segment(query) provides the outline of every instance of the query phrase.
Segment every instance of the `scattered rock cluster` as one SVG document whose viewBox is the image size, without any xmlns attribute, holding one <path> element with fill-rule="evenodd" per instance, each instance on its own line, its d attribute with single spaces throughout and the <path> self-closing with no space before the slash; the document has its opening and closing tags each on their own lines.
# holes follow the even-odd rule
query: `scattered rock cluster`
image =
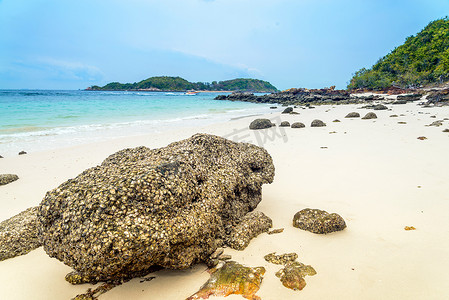
<svg viewBox="0 0 449 300">
<path fill-rule="evenodd" d="M 55 257 L 76 270 L 68 279 L 74 278 L 77 273 L 82 281 L 97 282 L 137 276 L 154 265 L 177 269 L 187 268 L 194 263 L 206 261 L 223 241 L 231 241 L 238 245 L 244 245 L 255 233 L 268 229 L 271 220 L 256 212 L 245 218 L 247 213 L 253 210 L 261 200 L 261 185 L 273 182 L 274 168 L 270 155 L 262 148 L 246 143 L 236 143 L 217 136 L 198 134 L 188 139 L 173 143 L 166 147 L 152 150 L 145 147 L 122 150 L 108 157 L 101 165 L 86 170 L 75 178 L 67 181 L 54 190 L 48 192 L 40 205 L 38 214 L 39 232 L 45 250 L 49 256 Z M 248 237 L 243 231 L 242 226 L 247 230 Z M 238 233 L 238 237 L 228 237 Z M 261 215 L 261 221 L 256 220 Z"/>
</svg>

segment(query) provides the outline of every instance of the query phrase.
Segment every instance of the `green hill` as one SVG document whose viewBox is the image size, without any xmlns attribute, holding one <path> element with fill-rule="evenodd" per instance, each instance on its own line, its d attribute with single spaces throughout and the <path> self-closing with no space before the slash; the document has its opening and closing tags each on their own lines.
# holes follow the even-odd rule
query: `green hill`
<svg viewBox="0 0 449 300">
<path fill-rule="evenodd" d="M 396 85 L 406 88 L 415 87 L 432 83 L 441 82 L 445 81 L 449 79 L 449 19 L 447 17 L 430 22 L 421 32 L 415 36 L 411 36 L 407 38 L 404 44 L 398 47 L 382 58 L 374 65 L 369 69 L 363 68 L 355 73 L 348 86 L 348 89 L 355 89 L 359 88 L 372 89 L 381 89 Z"/>
<path fill-rule="evenodd" d="M 278 90 L 268 82 L 256 79 L 236 79 L 224 81 L 213 81 L 212 83 L 202 82 L 192 83 L 180 77 L 158 76 L 160 77 L 152 77 L 136 83 L 127 83 L 123 84 L 118 82 L 109 83 L 102 87 L 98 86 L 93 86 L 87 89 L 90 90 L 138 90 L 171 91 L 180 91 L 195 90 L 202 91 L 206 90 L 217 91 L 240 91 L 263 92 L 274 92 Z"/>
</svg>

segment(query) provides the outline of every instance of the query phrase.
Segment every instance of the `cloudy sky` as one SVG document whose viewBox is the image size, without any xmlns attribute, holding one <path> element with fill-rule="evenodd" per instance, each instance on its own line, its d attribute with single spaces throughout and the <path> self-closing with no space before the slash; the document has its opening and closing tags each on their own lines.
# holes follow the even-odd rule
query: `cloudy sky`
<svg viewBox="0 0 449 300">
<path fill-rule="evenodd" d="M 445 0 L 240 0 L 81 0 L 73 1 L 51 0 L 0 0 L 0 88 L 80 89 L 93 85 L 103 85 L 111 81 L 132 82 L 159 75 L 180 76 L 190 81 L 210 81 L 246 77 L 257 78 L 269 81 L 280 89 L 295 87 L 315 88 L 333 85 L 344 89 L 353 73 L 363 67 L 369 67 L 381 57 L 404 42 L 405 38 L 418 32 L 431 21 L 449 15 L 449 1 Z"/>
</svg>

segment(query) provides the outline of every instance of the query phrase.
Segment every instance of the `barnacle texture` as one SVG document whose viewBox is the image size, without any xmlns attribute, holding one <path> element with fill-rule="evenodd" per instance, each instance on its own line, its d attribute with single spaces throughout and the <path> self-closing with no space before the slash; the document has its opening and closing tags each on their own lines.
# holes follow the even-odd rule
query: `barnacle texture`
<svg viewBox="0 0 449 300">
<path fill-rule="evenodd" d="M 0 223 L 0 261 L 17 256 L 25 254 L 41 246 L 41 243 L 38 236 L 37 207 L 32 207 Z"/>
<path fill-rule="evenodd" d="M 339 215 L 335 213 L 330 214 L 323 210 L 306 208 L 298 212 L 294 215 L 293 222 L 293 226 L 308 231 L 319 234 L 324 234 L 342 230 L 346 228 L 346 224 L 343 218 Z"/>
<path fill-rule="evenodd" d="M 262 148 L 250 144 L 233 142 L 217 136 L 198 134 L 188 139 L 173 143 L 166 147 L 152 150 L 145 147 L 122 150 L 108 157 L 101 165 L 86 170 L 75 178 L 67 181 L 48 193 L 40 204 L 38 213 L 39 229 L 44 248 L 48 255 L 56 258 L 75 269 L 84 281 L 97 282 L 137 276 L 154 265 L 177 269 L 187 268 L 194 263 L 204 261 L 215 251 L 219 240 L 227 240 L 226 234 L 230 234 L 232 227 L 238 225 L 244 216 L 255 208 L 261 200 L 261 184 L 273 182 L 274 168 L 270 155 Z"/>
</svg>

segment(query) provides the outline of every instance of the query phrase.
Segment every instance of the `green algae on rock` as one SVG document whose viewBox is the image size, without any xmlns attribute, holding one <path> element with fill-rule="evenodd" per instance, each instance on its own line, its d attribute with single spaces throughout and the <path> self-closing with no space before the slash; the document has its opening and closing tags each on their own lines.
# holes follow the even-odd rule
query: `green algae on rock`
<svg viewBox="0 0 449 300">
<path fill-rule="evenodd" d="M 287 263 L 294 262 L 298 257 L 297 253 L 289 253 L 278 255 L 276 255 L 276 252 L 274 252 L 264 256 L 264 259 L 268 262 L 275 264 L 286 265 Z"/>
<path fill-rule="evenodd" d="M 1 185 L 5 185 L 7 184 L 15 181 L 19 179 L 19 177 L 17 175 L 13 174 L 0 174 L 0 187 Z"/>
<path fill-rule="evenodd" d="M 339 215 L 335 213 L 330 214 L 323 210 L 306 208 L 298 212 L 294 215 L 293 222 L 293 226 L 308 231 L 319 234 L 324 234 L 337 231 L 343 230 L 346 226 L 344 219 Z"/>
<path fill-rule="evenodd" d="M 306 286 L 306 282 L 304 278 L 306 275 L 312 276 L 316 274 L 314 268 L 309 265 L 304 265 L 303 263 L 295 262 L 288 263 L 285 267 L 276 273 L 276 276 L 279 277 L 283 285 L 288 288 L 294 290 L 302 290 Z"/>
<path fill-rule="evenodd" d="M 245 219 L 247 213 L 253 211 L 261 200 L 261 184 L 272 183 L 274 176 L 274 166 L 271 157 L 265 149 L 246 143 L 236 143 L 217 136 L 202 134 L 197 134 L 188 139 L 173 143 L 163 148 L 153 150 L 143 147 L 122 150 L 108 157 L 101 165 L 86 170 L 76 177 L 63 183 L 57 188 L 48 192 L 38 208 L 39 232 L 46 254 L 58 259 L 74 269 L 82 279 L 90 282 L 111 281 L 135 277 L 155 265 L 173 269 L 185 269 L 195 263 L 208 261 L 210 256 L 223 242 L 228 240 L 227 234 L 248 230 L 239 236 L 246 239 L 265 228 L 268 221 L 267 216 L 259 223 L 253 219 L 258 216 L 254 213 Z M 254 232 L 245 227 L 237 230 L 240 221 L 247 219 L 256 224 Z"/>
<path fill-rule="evenodd" d="M 17 256 L 26 254 L 35 249 L 41 246 L 41 243 L 38 236 L 38 226 L 37 215 L 38 207 L 32 207 L 0 223 L 0 261 Z"/>
<path fill-rule="evenodd" d="M 259 290 L 265 271 L 265 267 L 257 267 L 253 268 L 244 266 L 234 261 L 228 261 L 220 268 L 212 271 L 210 279 L 202 286 L 198 292 L 186 299 L 188 300 L 201 299 L 207 299 L 211 296 L 227 296 L 233 294 L 241 294 L 245 299 L 258 300 L 261 298 L 254 294 Z"/>
</svg>

